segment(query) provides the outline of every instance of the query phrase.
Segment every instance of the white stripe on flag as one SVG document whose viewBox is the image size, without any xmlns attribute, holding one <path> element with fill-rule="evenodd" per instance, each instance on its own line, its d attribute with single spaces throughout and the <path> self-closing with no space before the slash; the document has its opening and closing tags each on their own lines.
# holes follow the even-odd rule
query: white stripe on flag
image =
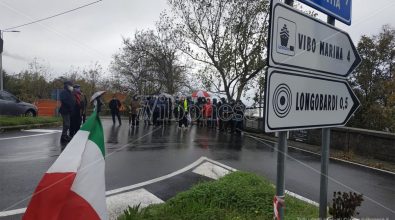
<svg viewBox="0 0 395 220">
<path fill-rule="evenodd" d="M 83 153 L 81 165 L 78 170 L 74 181 L 71 190 L 79 195 L 89 203 L 96 212 L 101 219 L 108 219 L 107 209 L 105 201 L 105 162 L 102 153 L 99 148 L 95 143 L 90 140 L 88 140 L 86 144 L 85 150 Z"/>
<path fill-rule="evenodd" d="M 48 170 L 47 173 L 55 173 L 72 172 L 76 172 L 81 163 L 81 160 L 82 154 L 85 148 L 85 145 L 87 141 L 89 136 L 89 132 L 87 131 L 79 130 L 81 131 L 78 131 L 70 142 L 54 163 Z"/>
</svg>

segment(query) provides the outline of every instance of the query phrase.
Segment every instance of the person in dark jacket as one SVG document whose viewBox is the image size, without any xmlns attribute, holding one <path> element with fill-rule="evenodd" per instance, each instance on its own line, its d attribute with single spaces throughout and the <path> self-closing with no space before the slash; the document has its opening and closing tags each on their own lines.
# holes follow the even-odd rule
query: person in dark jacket
<svg viewBox="0 0 395 220">
<path fill-rule="evenodd" d="M 233 109 L 234 109 L 234 113 L 233 117 L 234 123 L 235 123 L 234 128 L 236 132 L 237 133 L 241 133 L 242 130 L 244 125 L 244 116 L 245 108 L 246 108 L 244 104 L 243 104 L 241 100 L 237 100 L 235 105 Z"/>
<path fill-rule="evenodd" d="M 123 124 L 121 122 L 120 114 L 119 110 L 121 106 L 121 102 L 116 97 L 116 95 L 113 95 L 113 97 L 109 104 L 109 107 L 111 112 L 113 123 L 114 125 L 115 123 L 115 116 L 117 116 L 119 124 L 119 125 Z"/>
<path fill-rule="evenodd" d="M 65 81 L 64 84 L 64 89 L 60 94 L 60 98 L 61 106 L 59 110 L 60 115 L 61 114 L 63 121 L 63 126 L 61 138 L 61 142 L 69 142 L 71 139 L 69 132 L 70 134 L 71 115 L 73 112 L 74 107 L 75 103 L 75 100 L 72 93 L 73 89 L 72 82 L 70 81 Z"/>
<path fill-rule="evenodd" d="M 168 102 L 167 105 L 168 103 L 167 107 L 168 105 L 167 109 L 168 115 L 167 114 L 168 124 L 171 124 L 172 115 L 172 111 L 173 107 L 172 106 L 172 102 L 171 98 L 168 98 Z"/>
<path fill-rule="evenodd" d="M 226 99 L 224 98 L 219 99 L 221 100 L 219 104 L 218 111 L 219 125 L 219 129 L 220 131 L 224 131 L 225 129 L 225 116 L 226 118 L 225 110 L 226 106 L 225 108 L 226 104 L 227 106 Z"/>
<path fill-rule="evenodd" d="M 231 99 L 229 102 L 229 108 L 227 108 L 227 119 L 228 119 L 226 124 L 226 128 L 227 132 L 229 129 L 231 133 L 234 133 L 235 129 L 235 119 L 234 114 L 235 116 L 234 108 L 235 110 L 236 103 L 234 99 Z"/>
<path fill-rule="evenodd" d="M 153 114 L 153 125 L 155 126 L 159 126 L 160 124 L 159 119 L 158 121 L 160 114 L 160 105 L 161 107 L 158 97 L 154 97 Z"/>
<path fill-rule="evenodd" d="M 158 100 L 157 104 L 159 108 L 159 125 L 164 125 L 165 117 L 166 111 L 165 113 L 166 105 L 166 98 L 162 96 L 161 96 L 157 98 L 159 99 Z"/>
<path fill-rule="evenodd" d="M 72 93 L 74 97 L 75 103 L 72 114 L 71 113 L 70 126 L 70 136 L 72 137 L 77 133 L 81 126 L 82 118 L 82 108 L 83 102 L 81 93 L 80 89 L 80 85 L 76 84 L 72 87 L 74 88 Z"/>
<path fill-rule="evenodd" d="M 217 124 L 218 112 L 219 105 L 216 98 L 213 98 L 212 109 L 212 117 L 211 115 L 212 122 L 211 127 L 213 128 L 217 128 Z"/>
</svg>

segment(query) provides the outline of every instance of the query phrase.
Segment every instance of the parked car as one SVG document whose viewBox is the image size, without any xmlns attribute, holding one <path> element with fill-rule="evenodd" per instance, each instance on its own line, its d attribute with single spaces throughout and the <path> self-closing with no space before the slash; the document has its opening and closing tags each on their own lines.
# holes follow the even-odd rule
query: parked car
<svg viewBox="0 0 395 220">
<path fill-rule="evenodd" d="M 35 105 L 28 103 L 24 102 L 20 100 L 12 94 L 5 91 L 0 91 L 0 115 L 12 115 L 16 116 L 23 115 L 33 117 L 37 116 L 38 110 L 38 109 Z"/>
</svg>

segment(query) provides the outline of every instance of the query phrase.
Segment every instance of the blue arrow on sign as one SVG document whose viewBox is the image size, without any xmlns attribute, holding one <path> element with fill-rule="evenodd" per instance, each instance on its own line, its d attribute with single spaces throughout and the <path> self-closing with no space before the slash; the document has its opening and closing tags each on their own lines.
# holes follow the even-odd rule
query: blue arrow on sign
<svg viewBox="0 0 395 220">
<path fill-rule="evenodd" d="M 351 25 L 351 14 L 352 0 L 299 0 L 299 1 L 308 5 L 326 14 L 331 16 L 344 23 L 348 25 Z"/>
</svg>

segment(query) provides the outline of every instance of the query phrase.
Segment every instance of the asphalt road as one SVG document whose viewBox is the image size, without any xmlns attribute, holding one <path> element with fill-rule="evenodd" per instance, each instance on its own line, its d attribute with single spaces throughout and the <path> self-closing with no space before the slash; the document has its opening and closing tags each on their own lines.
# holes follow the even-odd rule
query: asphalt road
<svg viewBox="0 0 395 220">
<path fill-rule="evenodd" d="M 273 143 L 249 137 L 247 134 L 239 135 L 230 134 L 194 126 L 186 130 L 179 130 L 176 126 L 156 127 L 142 125 L 138 128 L 128 128 L 125 120 L 123 126 L 113 126 L 109 119 L 103 119 L 107 152 L 106 159 L 106 179 L 107 191 L 149 180 L 172 172 L 186 166 L 204 156 L 240 170 L 255 172 L 268 178 L 274 183 L 276 176 L 276 154 Z M 15 209 L 26 207 L 33 191 L 44 173 L 56 159 L 61 150 L 59 127 L 51 130 L 39 130 L 5 133 L 0 135 L 0 212 Z M 391 219 L 395 218 L 395 175 L 385 173 L 341 162 L 331 161 L 329 168 L 329 184 L 328 203 L 334 191 L 355 191 L 364 194 L 365 201 L 359 211 L 361 217 L 382 217 Z M 286 189 L 314 201 L 319 201 L 319 183 L 320 157 L 309 153 L 290 149 L 286 164 Z"/>
</svg>

